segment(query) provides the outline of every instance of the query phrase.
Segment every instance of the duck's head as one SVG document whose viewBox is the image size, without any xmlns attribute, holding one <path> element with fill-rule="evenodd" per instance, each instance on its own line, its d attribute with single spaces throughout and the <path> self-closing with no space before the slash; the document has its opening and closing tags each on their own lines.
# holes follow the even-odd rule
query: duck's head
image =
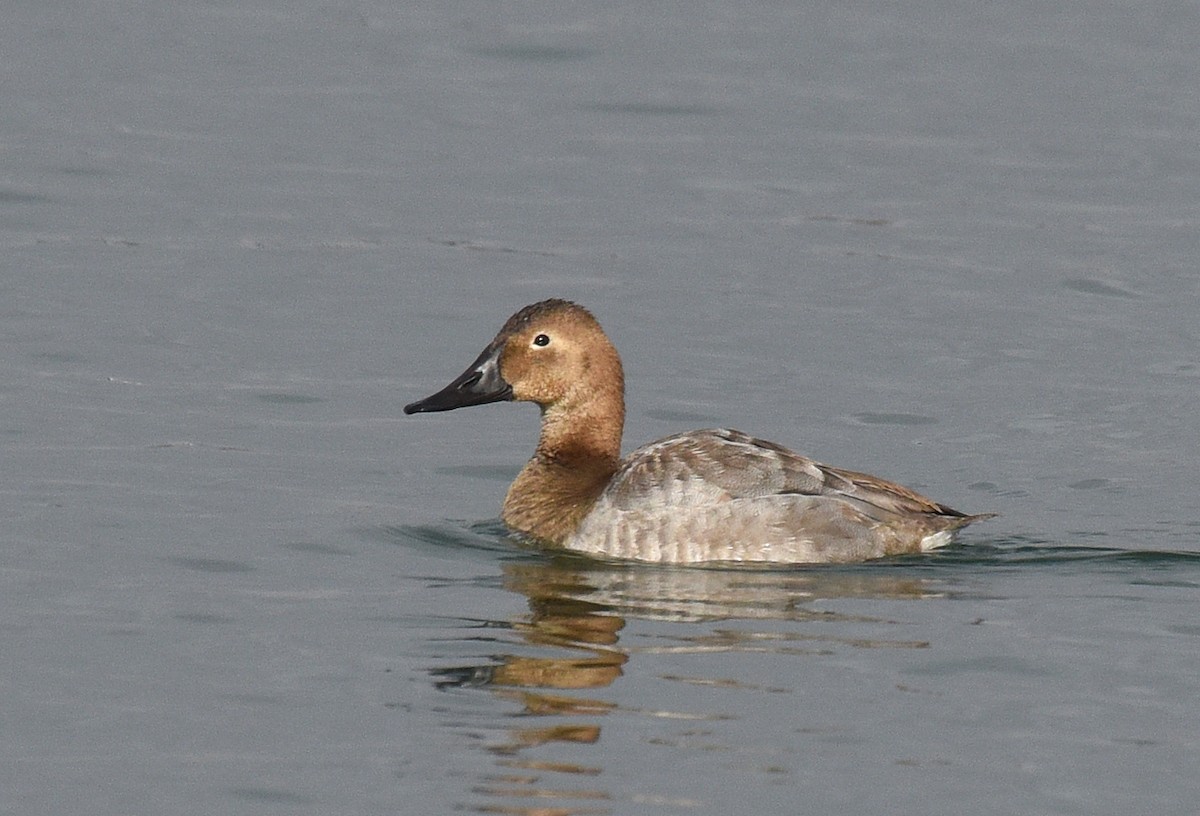
<svg viewBox="0 0 1200 816">
<path fill-rule="evenodd" d="M 525 307 L 510 317 L 493 340 L 466 370 L 441 391 L 404 407 L 405 414 L 442 411 L 506 400 L 536 402 L 545 412 L 559 410 L 589 413 L 585 407 L 605 398 L 615 398 L 623 415 L 623 375 L 620 361 L 615 349 L 592 314 L 582 307 L 565 300 L 550 299 Z"/>
</svg>

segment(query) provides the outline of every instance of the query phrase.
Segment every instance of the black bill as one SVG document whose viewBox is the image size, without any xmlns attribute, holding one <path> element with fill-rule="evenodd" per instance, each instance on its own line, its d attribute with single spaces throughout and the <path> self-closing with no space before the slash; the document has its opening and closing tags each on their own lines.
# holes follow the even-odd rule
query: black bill
<svg viewBox="0 0 1200 816">
<path fill-rule="evenodd" d="M 499 358 L 503 345 L 487 348 L 469 368 L 442 390 L 428 397 L 405 406 L 403 410 L 405 414 L 446 411 L 464 407 L 512 399 L 512 387 L 499 373 Z"/>
</svg>

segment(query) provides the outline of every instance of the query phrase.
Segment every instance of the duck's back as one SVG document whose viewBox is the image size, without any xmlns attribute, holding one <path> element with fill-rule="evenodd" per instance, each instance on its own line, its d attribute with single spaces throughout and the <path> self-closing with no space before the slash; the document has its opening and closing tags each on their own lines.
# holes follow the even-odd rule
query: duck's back
<svg viewBox="0 0 1200 816">
<path fill-rule="evenodd" d="M 669 563 L 693 563 L 709 561 L 758 562 L 847 562 L 935 548 L 948 542 L 954 530 L 982 517 L 965 515 L 896 484 L 864 474 L 824 466 L 777 445 L 732 430 L 716 429 L 677 434 L 636 450 L 626 458 L 576 532 L 565 543 L 566 548 L 610 557 Z"/>
</svg>

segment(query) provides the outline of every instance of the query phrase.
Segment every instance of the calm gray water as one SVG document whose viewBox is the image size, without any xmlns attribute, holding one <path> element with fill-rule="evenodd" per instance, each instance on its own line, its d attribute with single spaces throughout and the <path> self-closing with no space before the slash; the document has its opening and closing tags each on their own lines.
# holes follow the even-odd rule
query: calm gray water
<svg viewBox="0 0 1200 816">
<path fill-rule="evenodd" d="M 1192 814 L 1200 794 L 1200 513 L 1197 499 L 1200 273 L 1200 11 L 1193 2 L 1003 3 L 979 12 L 955 3 L 445 3 L 84 1 L 8 3 L 0 17 L 0 366 L 0 519 L 0 814 L 1114 814 Z M 404 419 L 399 408 L 456 376 L 515 308 L 548 296 L 572 297 L 593 309 L 624 353 L 629 385 L 627 448 L 690 427 L 732 425 L 834 463 L 902 481 L 966 511 L 1003 514 L 939 554 L 854 567 L 764 571 L 637 569 L 524 551 L 494 522 L 506 484 L 533 448 L 537 411 L 510 404 Z"/>
</svg>

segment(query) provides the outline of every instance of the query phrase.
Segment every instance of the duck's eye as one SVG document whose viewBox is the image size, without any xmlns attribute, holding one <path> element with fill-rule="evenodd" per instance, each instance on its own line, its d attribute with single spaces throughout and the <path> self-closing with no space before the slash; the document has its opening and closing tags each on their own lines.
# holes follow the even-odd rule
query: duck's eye
<svg viewBox="0 0 1200 816">
<path fill-rule="evenodd" d="M 533 343 L 535 346 L 544 347 L 550 344 L 550 338 L 547 334 L 539 334 L 533 339 Z"/>
</svg>

